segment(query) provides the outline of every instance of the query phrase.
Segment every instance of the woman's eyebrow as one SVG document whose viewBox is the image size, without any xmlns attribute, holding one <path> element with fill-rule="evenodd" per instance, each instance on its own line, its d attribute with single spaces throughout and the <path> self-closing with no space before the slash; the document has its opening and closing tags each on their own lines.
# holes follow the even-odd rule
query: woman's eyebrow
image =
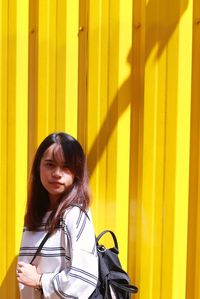
<svg viewBox="0 0 200 299">
<path fill-rule="evenodd" d="M 49 162 L 53 162 L 55 160 L 51 158 L 45 158 L 44 161 Z"/>
<path fill-rule="evenodd" d="M 48 158 L 44 158 L 44 162 L 52 162 L 57 163 L 55 159 L 54 158 L 46 157 Z M 60 164 L 58 161 L 59 164 L 63 166 L 67 166 L 68 168 L 69 164 L 66 162 L 62 162 L 61 160 Z"/>
</svg>

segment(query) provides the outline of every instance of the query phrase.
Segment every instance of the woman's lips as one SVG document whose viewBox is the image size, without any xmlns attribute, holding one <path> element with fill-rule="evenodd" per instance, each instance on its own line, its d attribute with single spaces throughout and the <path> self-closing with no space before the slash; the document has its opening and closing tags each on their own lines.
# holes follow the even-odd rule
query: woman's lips
<svg viewBox="0 0 200 299">
<path fill-rule="evenodd" d="M 60 182 L 55 182 L 57 181 L 53 182 L 50 182 L 51 185 L 56 186 L 62 186 L 64 184 Z"/>
</svg>

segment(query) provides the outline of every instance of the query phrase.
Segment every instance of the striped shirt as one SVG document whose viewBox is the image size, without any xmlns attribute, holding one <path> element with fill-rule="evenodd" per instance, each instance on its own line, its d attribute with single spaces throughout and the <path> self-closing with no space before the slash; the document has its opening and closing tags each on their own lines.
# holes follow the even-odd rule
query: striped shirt
<svg viewBox="0 0 200 299">
<path fill-rule="evenodd" d="M 98 276 L 98 259 L 96 251 L 95 235 L 90 211 L 88 213 L 89 217 L 77 207 L 73 207 L 66 211 L 63 217 L 60 221 L 60 225 L 45 243 L 41 251 L 35 259 L 33 263 L 36 266 L 38 273 L 42 273 L 42 287 L 45 299 L 71 298 L 87 299 L 92 293 L 96 287 Z M 40 243 L 46 233 L 45 229 L 45 225 L 51 212 L 47 212 L 43 220 L 42 226 L 36 231 L 30 231 L 24 228 L 19 256 L 19 261 L 30 262 Z M 39 299 L 40 295 L 39 292 L 30 287 L 19 284 L 20 294 L 20 299 Z"/>
</svg>

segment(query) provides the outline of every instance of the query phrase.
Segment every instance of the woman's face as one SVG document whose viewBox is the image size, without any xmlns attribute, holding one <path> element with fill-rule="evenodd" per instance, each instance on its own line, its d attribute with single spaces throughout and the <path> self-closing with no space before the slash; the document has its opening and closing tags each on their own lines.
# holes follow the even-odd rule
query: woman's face
<svg viewBox="0 0 200 299">
<path fill-rule="evenodd" d="M 57 144 L 53 144 L 46 150 L 41 160 L 40 167 L 40 176 L 41 182 L 44 188 L 48 191 L 51 204 L 52 207 L 56 206 L 57 201 L 61 194 L 62 195 L 73 183 L 74 179 L 74 175 L 68 168 L 65 161 L 61 146 Z"/>
</svg>

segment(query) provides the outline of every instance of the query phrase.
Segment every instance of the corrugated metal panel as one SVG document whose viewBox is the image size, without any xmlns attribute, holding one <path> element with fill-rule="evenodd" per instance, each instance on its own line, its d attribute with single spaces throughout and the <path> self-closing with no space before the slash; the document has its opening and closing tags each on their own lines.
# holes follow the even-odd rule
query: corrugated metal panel
<svg viewBox="0 0 200 299">
<path fill-rule="evenodd" d="M 116 231 L 121 249 L 121 257 L 125 266 L 127 263 L 127 250 L 128 238 L 129 181 L 130 161 L 130 140 L 131 102 L 131 67 L 130 62 L 127 62 L 127 55 L 131 51 L 132 41 L 132 2 L 106 1 L 92 1 L 89 8 L 88 41 L 88 82 L 87 89 L 88 93 L 87 128 L 87 144 L 88 160 L 91 177 L 91 183 L 94 196 L 94 215 L 98 228 L 110 227 Z M 106 213 L 109 209 L 113 213 Z"/>
<path fill-rule="evenodd" d="M 29 136 L 29 145 L 31 156 L 40 141 L 50 132 L 57 130 L 65 130 L 73 135 L 77 136 L 78 110 L 78 103 L 77 99 L 78 89 L 77 90 L 78 82 L 78 21 L 79 10 L 78 1 L 55 1 L 30 1 L 30 16 L 29 31 L 30 33 L 29 46 L 29 127 L 31 128 Z"/>
<path fill-rule="evenodd" d="M 194 16 L 193 29 L 193 57 L 192 90 L 192 98 L 191 121 L 191 144 L 190 167 L 190 190 L 189 213 L 188 247 L 187 276 L 187 299 L 191 298 L 200 299 L 200 260 L 199 256 L 200 244 L 200 179 L 200 87 L 199 83 L 200 73 L 200 61 L 199 57 L 200 39 L 200 5 L 199 1 L 194 1 L 194 11 L 193 18 Z"/>
<path fill-rule="evenodd" d="M 136 270 L 132 272 L 139 281 L 141 289 L 138 298 L 185 298 L 186 260 L 187 238 L 188 188 L 189 162 L 189 143 L 191 91 L 191 53 L 192 29 L 192 3 L 178 2 L 170 2 L 148 1 L 147 5 L 135 3 L 134 26 L 135 30 L 134 41 L 136 46 L 135 53 L 136 69 L 133 64 L 134 79 L 140 87 L 135 86 L 135 95 L 141 100 L 137 106 L 138 115 L 137 130 L 135 134 L 138 141 L 138 152 L 133 160 L 138 166 L 137 186 L 133 188 L 132 208 L 136 207 L 136 211 L 132 212 L 132 216 L 138 218 L 132 222 L 137 227 L 131 232 L 135 234 L 134 247 L 137 255 L 129 260 L 136 263 Z M 181 57 L 190 57 L 187 61 Z M 131 242 L 129 251 L 131 257 Z M 143 86 L 143 90 L 137 90 Z M 136 53 L 138 49 L 140 54 Z"/>
<path fill-rule="evenodd" d="M 1 104 L 0 134 L 1 146 L 0 156 L 1 170 L 1 176 L 0 180 L 1 184 L 0 198 L 1 206 L 1 227 L 0 231 L 1 241 L 1 269 L 0 273 L 1 279 L 0 298 L 15 298 L 17 287 L 15 276 L 15 266 L 19 245 L 19 241 L 21 237 L 21 229 L 23 222 L 23 217 L 26 195 L 27 163 L 27 136 L 28 129 L 27 125 L 28 87 L 28 1 L 1 1 L 0 7 L 1 33 L 1 54 L 0 58 L 1 64 L 0 82 Z"/>
<path fill-rule="evenodd" d="M 185 299 L 187 290 L 187 299 L 199 299 L 199 260 L 198 256 L 199 240 L 199 208 L 198 204 L 199 150 L 199 65 L 198 60 L 199 38 L 199 4 L 194 0 L 194 10 L 192 0 L 167 1 L 111 0 L 76 1 L 54 0 L 50 1 L 2 0 L 0 4 L 0 34 L 1 38 L 0 59 L 0 164 L 0 239 L 0 269 L 0 298 L 18 298 L 15 276 L 16 258 L 20 242 L 26 196 L 26 186 L 27 174 L 36 147 L 49 132 L 64 130 L 79 138 L 87 154 L 93 200 L 92 206 L 95 225 L 97 233 L 106 227 L 114 230 L 118 237 L 120 248 L 120 256 L 124 267 L 128 269 L 133 282 L 139 286 L 139 294 L 134 298 L 143 299 Z M 194 18 L 194 48 L 192 54 L 192 28 Z M 191 86 L 191 67 L 193 57 L 193 83 Z M 190 139 L 190 112 L 191 108 L 192 122 Z M 187 229 L 188 215 L 189 202 L 189 234 Z M 189 194 L 189 174 L 190 176 L 190 197 Z M 190 145 L 191 157 L 189 162 Z"/>
</svg>

